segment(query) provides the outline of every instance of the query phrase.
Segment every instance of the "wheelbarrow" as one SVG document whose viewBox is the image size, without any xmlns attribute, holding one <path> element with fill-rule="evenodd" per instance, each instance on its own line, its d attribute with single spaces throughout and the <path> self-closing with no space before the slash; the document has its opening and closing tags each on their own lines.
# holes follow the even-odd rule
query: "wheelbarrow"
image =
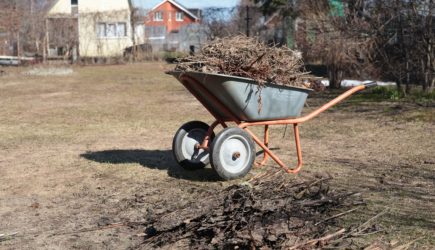
<svg viewBox="0 0 435 250">
<path fill-rule="evenodd" d="M 175 77 L 214 117 L 215 121 L 210 125 L 200 121 L 191 121 L 186 123 L 179 128 L 174 137 L 172 147 L 174 158 L 181 167 L 188 170 L 194 170 L 203 168 L 209 163 L 222 179 L 227 180 L 243 177 L 251 170 L 256 156 L 255 143 L 263 149 L 263 158 L 259 165 L 265 165 L 270 156 L 278 165 L 288 173 L 295 173 L 299 172 L 303 164 L 298 124 L 308 121 L 339 102 L 357 92 L 376 85 L 375 81 L 351 88 L 334 99 L 305 116 L 300 116 L 307 97 L 311 89 L 271 84 L 265 84 L 258 93 L 258 84 L 254 79 L 218 74 L 191 72 L 170 71 L 166 73 Z M 298 164 L 293 168 L 288 167 L 269 149 L 269 125 L 287 125 L 293 124 Z M 262 140 L 253 133 L 249 128 L 254 126 L 264 126 L 264 135 Z M 217 135 L 213 132 L 219 124 L 224 128 Z M 229 122 L 237 124 L 232 127 L 227 126 Z"/>
</svg>

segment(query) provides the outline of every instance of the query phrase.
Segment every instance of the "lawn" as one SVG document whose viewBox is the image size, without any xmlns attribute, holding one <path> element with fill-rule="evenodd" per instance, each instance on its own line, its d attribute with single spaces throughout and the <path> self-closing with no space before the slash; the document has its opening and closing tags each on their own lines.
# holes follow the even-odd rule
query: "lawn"
<svg viewBox="0 0 435 250">
<path fill-rule="evenodd" d="M 183 123 L 193 120 L 200 120 L 210 123 L 213 119 L 199 103 L 173 78 L 163 73 L 167 65 L 158 63 L 123 65 L 73 67 L 73 74 L 38 76 L 25 74 L 31 68 L 2 68 L 5 72 L 0 78 L 0 234 L 11 235 L 0 238 L 0 249 L 28 249 L 101 248 L 120 249 L 139 246 L 144 228 L 136 225 L 146 224 L 150 214 L 157 215 L 187 207 L 204 196 L 205 192 L 222 189 L 232 184 L 240 183 L 260 172 L 276 167 L 271 161 L 265 169 L 254 169 L 245 179 L 226 182 L 219 181 L 210 167 L 196 172 L 188 172 L 179 168 L 172 158 L 171 147 L 173 134 Z M 417 239 L 410 247 L 416 249 L 433 249 L 435 244 L 435 158 L 433 153 L 435 144 L 435 108 L 423 106 L 409 102 L 365 99 L 358 95 L 301 126 L 301 138 L 305 164 L 299 176 L 288 176 L 289 182 L 301 176 L 328 175 L 334 177 L 331 188 L 346 189 L 361 193 L 367 205 L 340 219 L 344 225 L 362 222 L 383 211 L 387 212 L 375 220 L 380 232 L 360 239 L 368 244 L 374 241 L 406 243 Z M 295 164 L 293 140 L 291 133 L 282 126 L 272 127 L 271 146 L 291 164 Z M 308 101 L 304 113 L 315 109 L 338 93 L 332 92 L 313 95 Z"/>
</svg>

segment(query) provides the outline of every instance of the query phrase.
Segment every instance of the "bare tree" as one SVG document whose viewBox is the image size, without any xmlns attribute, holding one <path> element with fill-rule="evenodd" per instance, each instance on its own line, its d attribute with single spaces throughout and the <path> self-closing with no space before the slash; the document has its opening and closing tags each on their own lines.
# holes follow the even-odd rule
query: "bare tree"
<svg viewBox="0 0 435 250">
<path fill-rule="evenodd" d="M 421 25 L 417 26 L 422 28 L 422 33 L 421 45 L 424 56 L 421 60 L 421 72 L 424 78 L 423 89 L 424 91 L 429 92 L 433 91 L 435 87 L 435 76 L 434 78 L 435 70 L 435 33 L 433 23 L 434 18 L 435 14 L 435 5 L 434 0 L 429 0 L 427 4 L 427 10 L 423 14 L 423 18 L 421 21 Z"/>
<path fill-rule="evenodd" d="M 372 56 L 374 52 L 374 42 L 373 38 L 370 34 L 370 25 L 360 13 L 360 7 L 349 8 L 341 13 L 335 13 L 331 6 L 327 1 L 319 1 L 309 0 L 301 3 L 298 7 L 298 16 L 302 19 L 305 30 L 302 34 L 297 34 L 299 37 L 298 45 L 303 52 L 307 60 L 314 61 L 319 60 L 327 66 L 330 83 L 330 88 L 340 88 L 341 82 L 346 75 L 354 77 L 375 77 L 378 73 L 372 63 Z"/>
<path fill-rule="evenodd" d="M 433 24 L 434 14 L 434 0 L 347 0 L 338 14 L 329 0 L 252 0 L 262 5 L 264 13 L 279 15 L 283 24 L 288 22 L 284 19 L 290 15 L 295 22 L 295 34 L 297 47 L 303 51 L 305 59 L 309 61 L 319 61 L 327 66 L 331 87 L 339 87 L 341 80 L 345 75 L 376 78 L 380 77 L 397 82 L 399 91 L 405 85 L 404 92 L 410 92 L 410 83 L 421 83 L 423 91 L 431 91 L 434 87 L 434 74 L 435 70 L 434 53 L 434 38 L 435 30 Z"/>
<path fill-rule="evenodd" d="M 203 10 L 203 14 L 204 18 L 202 20 L 202 25 L 206 27 L 204 30 L 208 39 L 213 40 L 217 38 L 224 37 L 236 34 L 238 32 L 233 20 L 235 12 L 234 8 L 230 9 L 226 8 L 211 7 Z"/>
<path fill-rule="evenodd" d="M 137 42 L 138 38 L 135 36 L 137 35 L 136 26 L 138 22 L 143 22 L 144 20 L 142 15 L 140 15 L 140 11 L 139 9 L 134 7 L 134 4 L 132 0 L 128 0 L 130 13 L 130 22 L 131 30 L 132 50 L 132 58 L 135 62 L 138 58 L 138 51 Z"/>
<path fill-rule="evenodd" d="M 23 11 L 20 7 L 19 2 L 15 1 L 0 1 L 0 25 L 7 31 L 9 40 L 14 41 L 15 45 L 14 54 L 20 57 L 22 53 L 21 48 L 21 40 L 20 33 L 22 22 Z"/>
<path fill-rule="evenodd" d="M 9 41 L 13 43 L 15 50 L 14 54 L 21 56 L 25 54 L 24 52 L 35 54 L 42 54 L 44 38 L 46 29 L 45 24 L 45 19 L 47 8 L 54 0 L 13 0 L 15 1 L 0 0 L 0 26 L 8 33 Z"/>
<path fill-rule="evenodd" d="M 371 39 L 367 34 L 367 30 L 368 26 L 362 15 L 362 0 L 350 0 L 347 12 L 335 10 L 328 0 L 296 0 L 292 1 L 284 0 L 253 0 L 260 5 L 265 15 L 281 17 L 283 37 L 287 46 L 292 45 L 303 52 L 306 61 L 319 62 L 319 61 L 327 66 L 330 83 L 330 87 L 335 88 L 339 88 L 342 80 L 345 75 L 362 75 L 373 74 L 374 67 L 370 66 L 370 61 L 373 45 Z M 288 38 L 293 37 L 295 43 L 289 44 Z"/>
<path fill-rule="evenodd" d="M 413 1 L 397 0 L 391 0 L 381 1 L 379 0 L 374 2 L 370 12 L 373 13 L 370 17 L 370 22 L 373 30 L 376 30 L 376 60 L 377 66 L 383 71 L 383 77 L 395 80 L 398 84 L 398 89 L 405 94 L 410 92 L 410 85 L 412 82 L 417 83 L 421 83 L 423 91 L 432 91 L 434 87 L 435 58 L 434 53 L 434 37 L 435 31 L 433 26 L 434 12 L 434 4 L 433 0 L 417 0 Z M 406 85 L 404 89 L 401 86 Z"/>
</svg>

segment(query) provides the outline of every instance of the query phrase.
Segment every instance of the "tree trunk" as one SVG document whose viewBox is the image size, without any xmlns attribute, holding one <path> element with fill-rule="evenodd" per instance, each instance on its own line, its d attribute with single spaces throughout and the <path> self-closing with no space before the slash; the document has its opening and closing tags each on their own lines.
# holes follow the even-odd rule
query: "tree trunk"
<svg viewBox="0 0 435 250">
<path fill-rule="evenodd" d="M 426 71 L 428 86 L 429 84 L 428 92 L 430 92 L 434 90 L 435 86 L 435 77 L 434 79 L 435 71 L 435 57 L 433 53 L 433 33 L 432 36 L 429 40 L 427 60 L 427 67 Z"/>
<path fill-rule="evenodd" d="M 409 59 L 406 52 L 406 74 L 405 93 L 408 94 L 409 94 L 411 89 L 410 84 L 410 76 L 409 63 Z"/>
<path fill-rule="evenodd" d="M 130 23 L 131 29 L 132 35 L 131 33 L 132 45 L 132 49 L 133 61 L 134 63 L 137 59 L 138 53 L 136 43 L 136 31 L 135 27 L 136 23 L 136 10 L 134 7 L 132 0 L 129 0 L 128 3 L 129 3 L 130 17 Z"/>
<path fill-rule="evenodd" d="M 420 60 L 421 64 L 421 73 L 423 77 L 424 80 L 422 86 L 422 91 L 425 92 L 427 91 L 429 84 L 428 79 L 427 68 L 426 70 L 425 60 L 423 59 Z"/>
<path fill-rule="evenodd" d="M 49 55 L 49 24 L 49 20 L 50 19 L 46 18 L 45 23 L 45 29 L 44 46 L 44 53 L 43 57 L 44 63 L 47 63 Z"/>
<path fill-rule="evenodd" d="M 17 43 L 17 56 L 20 57 L 22 56 L 21 45 L 20 32 L 18 29 L 16 37 Z"/>
<path fill-rule="evenodd" d="M 337 68 L 336 66 L 332 65 L 328 67 L 329 84 L 329 88 L 334 89 L 338 89 L 341 87 L 341 83 L 343 76 L 343 71 Z"/>
<path fill-rule="evenodd" d="M 426 62 L 423 68 L 425 69 L 424 72 L 424 77 L 425 81 L 423 87 L 423 91 L 428 93 L 429 92 L 433 91 L 435 83 L 434 74 L 435 62 L 434 57 L 433 44 L 433 40 L 434 36 L 432 32 L 433 16 L 434 1 L 430 0 L 429 5 L 429 13 L 426 17 L 426 27 L 425 32 L 428 37 L 426 47 Z"/>
</svg>

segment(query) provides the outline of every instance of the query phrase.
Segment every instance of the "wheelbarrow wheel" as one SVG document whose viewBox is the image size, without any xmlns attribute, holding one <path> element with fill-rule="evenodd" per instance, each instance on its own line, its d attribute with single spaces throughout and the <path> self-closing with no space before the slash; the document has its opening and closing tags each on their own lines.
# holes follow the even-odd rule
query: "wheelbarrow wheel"
<svg viewBox="0 0 435 250">
<path fill-rule="evenodd" d="M 219 133 L 213 141 L 211 147 L 211 165 L 220 177 L 225 180 L 236 179 L 244 176 L 251 170 L 255 157 L 255 146 L 253 141 L 249 134 L 242 129 L 238 128 L 226 128 Z"/>
<path fill-rule="evenodd" d="M 178 164 L 182 167 L 187 170 L 195 170 L 203 168 L 209 164 L 209 155 L 208 151 L 201 149 L 196 148 L 197 145 L 202 143 L 210 126 L 205 123 L 200 121 L 191 121 L 181 126 L 176 133 L 173 140 L 172 149 L 174 157 Z M 215 136 L 214 132 L 211 136 L 210 141 L 212 141 Z"/>
</svg>

